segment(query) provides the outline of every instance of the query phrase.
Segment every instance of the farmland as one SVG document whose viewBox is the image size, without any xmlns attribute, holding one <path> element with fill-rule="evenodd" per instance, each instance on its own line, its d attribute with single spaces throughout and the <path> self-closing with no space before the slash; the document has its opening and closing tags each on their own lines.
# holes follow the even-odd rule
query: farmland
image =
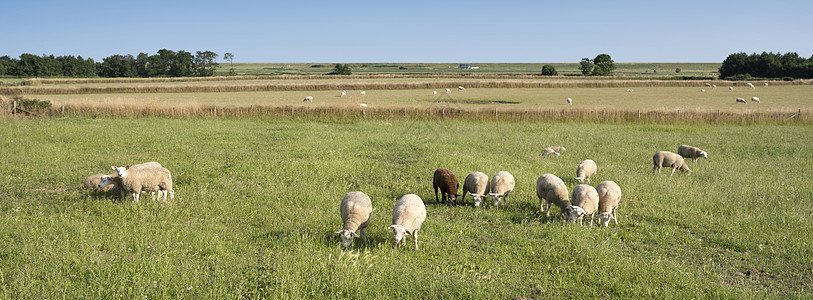
<svg viewBox="0 0 813 300">
<path fill-rule="evenodd" d="M 53 102 L 46 118 L 4 115 L 0 120 L 0 149 L 9 159 L 0 160 L 0 244 L 1 299 L 54 298 L 438 298 L 762 298 L 810 298 L 813 279 L 813 226 L 808 220 L 813 213 L 813 185 L 806 174 L 811 167 L 810 84 L 781 84 L 728 92 L 728 81 L 701 93 L 702 82 L 654 84 L 642 81 L 625 81 L 607 86 L 583 87 L 562 78 L 562 87 L 474 87 L 437 97 L 430 93 L 441 85 L 422 88 L 369 89 L 363 98 L 355 91 L 341 99 L 335 89 L 202 92 L 194 86 L 338 86 L 352 84 L 342 80 L 308 78 L 187 82 L 54 82 L 33 86 L 20 96 Z M 535 178 L 548 172 L 564 179 L 570 192 L 575 185 L 575 166 L 585 158 L 595 160 L 600 168 L 591 185 L 610 179 L 621 185 L 623 195 L 618 212 L 619 224 L 604 228 L 565 223 L 556 207 L 550 219 L 541 214 L 535 191 Z M 130 164 L 157 160 L 173 172 L 176 196 L 172 202 L 120 200 L 116 195 L 77 189 L 87 175 L 112 172 L 109 166 Z M 450 168 L 461 180 L 470 172 L 510 171 L 518 182 L 505 207 L 452 206 L 435 202 L 431 184 L 432 172 L 439 167 Z M 751 123 L 737 119 L 720 123 L 665 120 L 642 122 L 536 118 L 503 118 L 502 111 L 591 111 L 613 109 L 655 111 L 719 111 L 746 116 L 765 109 L 782 117 Z M 389 229 L 393 204 L 404 194 L 417 193 L 427 204 L 428 216 L 420 235 L 420 250 L 393 247 Z M 367 244 L 357 239 L 348 251 L 340 249 L 338 204 L 345 192 L 360 190 L 372 197 L 374 209 Z M 658 150 L 675 151 L 680 144 L 696 145 L 710 153 L 710 159 L 688 164 L 693 174 L 652 175 L 651 155 Z M 41 92 L 40 88 L 74 89 L 78 86 L 134 88 L 134 92 L 96 93 Z M 221 114 L 230 107 L 295 108 L 296 114 Z M 378 110 L 405 108 L 416 111 L 459 110 L 459 115 L 426 114 L 403 117 L 376 114 Z M 432 83 L 432 78 L 359 78 L 358 84 Z M 166 112 L 109 114 L 103 109 L 124 106 Z M 558 158 L 539 156 L 547 145 L 564 145 L 568 149 Z M 466 118 L 463 113 L 500 108 L 500 117 Z M 338 117 L 343 110 L 358 111 L 361 102 L 371 105 L 366 116 Z M 735 105 L 733 97 L 761 97 L 762 104 Z M 178 92 L 145 92 L 149 86 L 168 86 Z M 328 116 L 298 113 L 326 107 Z M 438 77 L 443 86 L 468 79 Z M 313 109 L 301 102 L 306 95 L 314 96 Z M 566 97 L 574 98 L 573 108 L 563 104 Z M 802 117 L 785 119 L 800 109 Z M 219 116 L 208 109 L 219 106 Z"/>
</svg>

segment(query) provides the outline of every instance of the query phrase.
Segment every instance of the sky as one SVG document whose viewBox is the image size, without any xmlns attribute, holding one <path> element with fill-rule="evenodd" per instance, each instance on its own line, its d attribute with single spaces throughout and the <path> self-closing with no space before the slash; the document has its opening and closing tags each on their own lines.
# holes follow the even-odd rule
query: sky
<svg viewBox="0 0 813 300">
<path fill-rule="evenodd" d="M 17 59 L 21 54 L 78 55 L 98 61 L 115 54 L 156 53 L 160 49 L 216 52 L 221 63 L 224 52 L 234 53 L 234 62 L 251 63 L 358 63 L 362 62 L 443 63 L 467 62 L 476 63 L 568 63 L 607 52 L 617 62 L 722 62 L 730 53 L 795 52 L 808 59 L 813 53 L 813 0 L 730 1 L 512 1 L 430 1 L 334 1 L 246 1 L 238 0 L 216 1 L 152 1 L 58 1 L 5 1 L 0 7 L 0 53 Z"/>
</svg>

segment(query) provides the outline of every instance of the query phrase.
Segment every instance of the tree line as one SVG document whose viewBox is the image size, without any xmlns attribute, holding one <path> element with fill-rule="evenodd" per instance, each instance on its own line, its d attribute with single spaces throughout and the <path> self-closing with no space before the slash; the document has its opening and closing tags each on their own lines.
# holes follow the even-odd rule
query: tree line
<svg viewBox="0 0 813 300">
<path fill-rule="evenodd" d="M 96 62 L 91 58 L 84 59 L 80 56 L 65 56 L 22 54 L 18 59 L 7 56 L 0 57 L 0 76 L 37 77 L 153 77 L 161 77 L 212 76 L 218 66 L 216 53 L 211 51 L 196 51 L 194 55 L 189 52 L 181 50 L 176 52 L 168 49 L 161 49 L 155 54 L 140 53 L 136 56 L 130 55 L 114 55 L 104 58 L 102 62 Z"/>
<path fill-rule="evenodd" d="M 813 56 L 807 59 L 794 52 L 790 52 L 785 54 L 768 52 L 756 53 L 750 55 L 741 52 L 729 55 L 723 62 L 719 70 L 720 78 L 731 79 L 744 79 L 752 77 L 773 78 L 791 77 L 792 78 L 813 78 Z"/>
</svg>

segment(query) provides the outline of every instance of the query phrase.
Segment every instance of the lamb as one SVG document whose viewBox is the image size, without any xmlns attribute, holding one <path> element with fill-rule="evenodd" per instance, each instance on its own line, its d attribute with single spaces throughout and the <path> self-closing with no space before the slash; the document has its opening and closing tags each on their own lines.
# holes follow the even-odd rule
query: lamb
<svg viewBox="0 0 813 300">
<path fill-rule="evenodd" d="M 462 201 L 465 203 L 465 198 L 467 193 L 471 193 L 472 199 L 473 197 L 473 202 L 476 207 L 479 207 L 482 201 L 489 192 L 490 191 L 489 178 L 485 173 L 479 172 L 473 172 L 468 174 L 464 181 Z"/>
<path fill-rule="evenodd" d="M 343 224 L 343 229 L 335 232 L 341 236 L 343 248 L 348 248 L 352 243 L 354 237 L 360 237 L 366 242 L 366 229 L 370 222 L 372 211 L 372 206 L 371 199 L 365 193 L 358 191 L 354 191 L 346 194 L 343 198 L 340 204 L 340 213 Z"/>
<path fill-rule="evenodd" d="M 681 145 L 678 149 L 678 154 L 685 159 L 686 158 L 691 158 L 696 163 L 697 159 L 701 157 L 708 160 L 708 153 L 696 147 L 688 145 Z"/>
<path fill-rule="evenodd" d="M 126 194 L 122 186 L 121 180 L 116 172 L 102 177 L 97 184 L 98 188 L 103 189 L 107 188 L 110 189 L 109 186 L 112 186 L 112 189 L 116 189 L 119 190 L 122 202 L 125 198 Z M 157 162 L 147 162 L 145 163 L 131 165 L 129 169 L 149 168 L 156 167 L 160 168 L 163 166 Z M 151 192 L 151 198 L 155 200 L 155 192 Z M 161 197 L 162 193 L 159 189 L 159 193 L 158 197 Z"/>
<path fill-rule="evenodd" d="M 365 96 L 366 95 L 366 91 L 361 91 L 360 94 L 361 96 Z"/>
<path fill-rule="evenodd" d="M 460 91 L 464 91 L 466 89 L 462 86 L 458 86 L 458 90 Z"/>
<path fill-rule="evenodd" d="M 548 147 L 543 151 L 542 156 L 551 155 L 556 155 L 556 157 L 560 156 L 560 153 L 556 152 L 552 147 Z"/>
<path fill-rule="evenodd" d="M 499 207 L 498 206 L 501 200 L 504 200 L 507 204 L 507 199 L 510 194 L 513 190 L 515 186 L 515 181 L 513 175 L 506 171 L 500 171 L 493 176 L 491 182 L 491 193 L 488 194 L 492 197 L 492 199 L 495 207 Z"/>
<path fill-rule="evenodd" d="M 166 201 L 168 191 L 170 199 L 174 199 L 174 191 L 172 187 L 172 177 L 170 172 L 167 168 L 152 166 L 154 167 L 131 168 L 130 166 L 122 167 L 111 166 L 112 170 L 116 170 L 117 174 L 121 181 L 121 189 L 130 193 L 135 202 L 139 202 L 140 194 L 142 191 L 153 192 L 158 192 L 159 199 L 163 195 L 164 201 Z"/>
<path fill-rule="evenodd" d="M 614 181 L 603 181 L 596 188 L 599 199 L 598 206 L 599 222 L 606 227 L 608 226 L 610 219 L 614 220 L 616 225 L 618 224 L 616 212 L 622 195 L 620 187 Z"/>
<path fill-rule="evenodd" d="M 751 99 L 751 103 L 752 102 L 760 103 L 760 99 L 757 97 L 752 97 Z"/>
<path fill-rule="evenodd" d="M 746 99 L 740 98 L 736 98 L 736 103 L 741 103 L 746 104 L 748 103 L 744 100 Z"/>
<path fill-rule="evenodd" d="M 597 171 L 597 166 L 594 160 L 587 159 L 581 162 L 578 166 L 576 172 L 577 177 L 575 179 L 581 183 L 584 183 L 585 179 L 588 183 L 591 175 L 595 175 Z"/>
<path fill-rule="evenodd" d="M 552 174 L 544 174 L 537 179 L 537 195 L 539 199 L 540 209 L 545 212 L 547 218 L 550 215 L 551 204 L 554 204 L 564 212 L 571 204 L 566 186 L 562 179 Z"/>
<path fill-rule="evenodd" d="M 572 105 L 572 100 L 571 98 L 567 98 L 566 100 L 568 105 Z"/>
<path fill-rule="evenodd" d="M 303 101 L 304 102 L 311 102 L 313 101 L 313 97 L 311 96 L 306 96 Z"/>
<path fill-rule="evenodd" d="M 112 175 L 98 174 L 88 176 L 83 183 L 83 187 L 87 189 L 93 189 L 100 190 L 104 192 L 110 191 L 117 187 L 113 185 L 105 185 L 104 187 L 100 187 L 99 184 L 104 176 L 110 176 Z M 116 174 L 111 174 L 114 175 Z"/>
<path fill-rule="evenodd" d="M 687 174 L 691 174 L 692 172 L 685 163 L 683 157 L 675 153 L 668 151 L 659 151 L 654 154 L 653 159 L 653 175 L 656 171 L 659 175 L 661 167 L 669 167 L 674 168 L 669 176 L 673 176 L 674 172 L 679 169 Z"/>
<path fill-rule="evenodd" d="M 598 208 L 599 202 L 599 196 L 597 190 L 591 186 L 583 184 L 580 184 L 573 188 L 572 197 L 572 205 L 566 208 L 563 214 L 567 220 L 574 221 L 578 220 L 579 224 L 583 225 L 582 221 L 584 216 L 589 215 L 590 217 L 590 226 L 592 226 L 595 214 Z"/>
<path fill-rule="evenodd" d="M 450 170 L 445 168 L 438 168 L 434 173 L 433 183 L 433 187 L 435 191 L 436 199 L 439 203 L 438 194 L 439 188 L 441 193 L 443 202 L 449 201 L 454 204 L 458 195 L 457 192 L 459 187 L 459 183 L 457 178 L 454 173 Z"/>
<path fill-rule="evenodd" d="M 393 230 L 393 241 L 396 246 L 405 245 L 406 241 L 405 235 L 413 235 L 413 239 L 416 251 L 418 248 L 418 238 L 417 233 L 420 229 L 422 224 L 426 218 L 426 208 L 421 198 L 414 194 L 407 194 L 400 198 L 393 208 L 393 224 L 389 228 Z"/>
</svg>

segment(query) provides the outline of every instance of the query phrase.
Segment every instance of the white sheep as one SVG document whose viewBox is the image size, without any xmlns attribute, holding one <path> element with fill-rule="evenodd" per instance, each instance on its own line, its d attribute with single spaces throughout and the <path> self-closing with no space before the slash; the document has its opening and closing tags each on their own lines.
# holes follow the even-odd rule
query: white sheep
<svg viewBox="0 0 813 300">
<path fill-rule="evenodd" d="M 500 171 L 493 176 L 491 182 L 491 191 L 489 194 L 492 198 L 495 207 L 497 207 L 502 199 L 504 201 L 507 203 L 507 199 L 509 195 L 513 190 L 515 186 L 515 180 L 512 174 L 506 171 Z"/>
<path fill-rule="evenodd" d="M 764 87 L 768 87 L 768 83 L 766 81 L 764 84 Z"/>
<path fill-rule="evenodd" d="M 473 202 L 476 207 L 479 207 L 482 201 L 489 192 L 490 191 L 489 178 L 485 173 L 479 172 L 471 172 L 466 176 L 463 187 L 463 195 L 461 199 L 465 204 L 465 198 L 467 193 L 470 193 L 473 199 Z"/>
<path fill-rule="evenodd" d="M 346 194 L 343 198 L 340 204 L 340 213 L 343 223 L 343 229 L 335 232 L 341 236 L 343 248 L 348 248 L 352 243 L 354 237 L 361 237 L 366 243 L 366 228 L 370 222 L 372 211 L 372 203 L 369 196 L 359 191 L 354 191 Z"/>
<path fill-rule="evenodd" d="M 303 102 L 312 102 L 313 100 L 313 96 L 306 96 L 303 100 Z"/>
<path fill-rule="evenodd" d="M 158 198 L 162 198 L 162 192 L 164 201 L 167 201 L 167 192 L 169 193 L 170 199 L 174 199 L 174 191 L 172 187 L 172 177 L 170 171 L 163 167 L 145 167 L 141 168 L 121 167 L 111 166 L 112 170 L 116 170 L 121 185 L 120 188 L 129 193 L 133 198 L 135 202 L 139 202 L 140 194 L 142 191 L 149 192 L 158 192 Z"/>
<path fill-rule="evenodd" d="M 598 214 L 599 222 L 606 227 L 608 226 L 610 219 L 614 220 L 616 225 L 618 224 L 616 212 L 621 199 L 622 193 L 620 188 L 614 181 L 603 181 L 596 188 L 599 197 L 598 210 Z"/>
<path fill-rule="evenodd" d="M 749 82 L 750 83 L 746 83 L 747 86 L 753 89 L 756 87 L 751 83 Z"/>
<path fill-rule="evenodd" d="M 564 212 L 565 209 L 571 205 L 566 185 L 565 184 L 562 179 L 552 174 L 544 174 L 538 178 L 536 188 L 538 199 L 539 197 L 540 209 L 546 214 L 546 218 L 550 216 L 551 204 L 554 204 Z"/>
<path fill-rule="evenodd" d="M 447 94 L 451 92 L 451 89 L 447 88 L 445 89 L 445 93 L 447 93 Z"/>
<path fill-rule="evenodd" d="M 597 174 L 597 166 L 594 160 L 587 159 L 581 162 L 578 166 L 576 172 L 576 177 L 575 179 L 581 183 L 584 183 L 585 179 L 589 183 L 591 176 Z"/>
<path fill-rule="evenodd" d="M 730 86 L 729 89 L 729 91 L 733 91 L 734 90 L 733 86 Z"/>
<path fill-rule="evenodd" d="M 567 207 L 563 213 L 566 219 L 572 221 L 578 220 L 580 225 L 583 225 L 582 221 L 584 216 L 590 216 L 590 225 L 593 226 L 593 221 L 599 205 L 599 196 L 597 190 L 591 186 L 583 184 L 579 184 L 573 189 L 571 201 L 572 201 L 571 206 Z"/>
<path fill-rule="evenodd" d="M 550 147 L 546 147 L 548 148 L 545 148 L 541 156 L 554 155 L 557 157 L 561 156 L 560 155 L 560 153 L 555 151 L 555 150 Z"/>
<path fill-rule="evenodd" d="M 685 162 L 682 156 L 672 152 L 668 151 L 657 151 L 653 156 L 653 174 L 656 173 L 660 174 L 661 167 L 669 167 L 674 168 L 669 176 L 673 176 L 674 172 L 679 169 L 684 172 L 691 174 L 692 172 L 688 167 Z"/>
<path fill-rule="evenodd" d="M 463 91 L 466 89 L 462 86 L 458 86 L 458 91 Z"/>
<path fill-rule="evenodd" d="M 405 235 L 413 235 L 413 239 L 416 251 L 418 248 L 418 236 L 417 234 L 426 218 L 426 208 L 421 198 L 414 194 L 407 194 L 400 198 L 393 208 L 393 224 L 389 228 L 393 230 L 393 241 L 396 246 L 405 245 L 406 241 Z"/>
<path fill-rule="evenodd" d="M 751 103 L 752 102 L 760 103 L 760 99 L 757 97 L 752 97 L 751 99 Z"/>
<path fill-rule="evenodd" d="M 572 99 L 568 97 L 566 100 L 568 105 L 572 105 Z"/>
<path fill-rule="evenodd" d="M 366 91 L 361 91 L 360 94 L 361 96 L 365 96 L 366 95 Z"/>
<path fill-rule="evenodd" d="M 705 92 L 705 90 L 704 89 L 700 89 L 700 92 Z"/>
<path fill-rule="evenodd" d="M 344 90 L 342 90 L 340 96 L 341 97 L 345 97 L 347 94 L 348 93 Z"/>
<path fill-rule="evenodd" d="M 437 91 L 435 89 L 433 92 L 433 96 L 436 96 L 437 95 Z"/>
<path fill-rule="evenodd" d="M 718 88 L 717 87 L 716 84 L 713 84 L 712 87 L 714 89 Z"/>
<path fill-rule="evenodd" d="M 741 103 L 746 104 L 748 103 L 744 100 L 746 99 L 741 98 L 737 97 L 739 98 L 736 98 L 736 103 Z"/>
<path fill-rule="evenodd" d="M 708 153 L 696 147 L 688 145 L 682 145 L 678 147 L 678 155 L 684 158 L 691 158 L 696 163 L 697 159 L 701 157 L 708 160 Z"/>
<path fill-rule="evenodd" d="M 366 108 L 369 106 L 367 105 L 368 104 L 362 103 L 358 105 L 362 108 Z"/>
<path fill-rule="evenodd" d="M 633 89 L 627 89 L 626 92 L 633 92 Z"/>
<path fill-rule="evenodd" d="M 562 146 L 551 146 L 547 147 L 559 153 L 564 153 L 562 152 L 566 151 L 566 148 Z"/>
<path fill-rule="evenodd" d="M 104 187 L 100 187 L 99 184 L 104 176 L 110 176 L 115 174 L 108 175 L 104 174 L 96 174 L 88 176 L 83 183 L 83 187 L 87 189 L 91 189 L 100 190 L 105 192 L 110 191 L 116 187 L 113 185 L 105 185 Z"/>
<path fill-rule="evenodd" d="M 711 87 L 711 84 L 709 83 L 705 83 L 706 88 L 707 87 Z"/>
<path fill-rule="evenodd" d="M 126 193 L 122 187 L 121 179 L 119 178 L 117 173 L 104 176 L 97 183 L 98 188 L 103 189 L 110 189 L 110 188 L 119 190 L 121 199 L 123 202 L 125 199 Z M 129 166 L 130 169 L 148 168 L 157 167 L 163 167 L 160 163 L 156 162 L 147 162 L 145 163 L 137 164 Z M 151 198 L 154 199 L 156 198 L 155 192 L 151 192 Z M 159 199 L 163 193 L 159 189 L 158 194 Z"/>
</svg>

